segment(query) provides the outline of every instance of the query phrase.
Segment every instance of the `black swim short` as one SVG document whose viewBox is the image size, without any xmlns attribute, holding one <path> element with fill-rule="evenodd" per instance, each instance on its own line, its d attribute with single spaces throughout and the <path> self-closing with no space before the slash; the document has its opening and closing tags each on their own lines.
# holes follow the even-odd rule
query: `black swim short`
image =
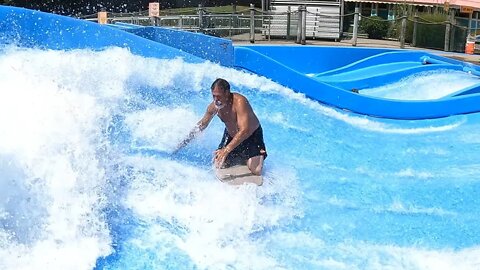
<svg viewBox="0 0 480 270">
<path fill-rule="evenodd" d="M 262 128 L 260 125 L 251 135 L 230 152 L 225 161 L 223 166 L 228 167 L 241 164 L 245 165 L 248 159 L 256 156 L 263 155 L 265 160 L 267 156 L 266 150 L 263 138 L 263 133 Z M 230 142 L 232 138 L 228 133 L 227 129 L 225 129 L 223 137 L 218 149 L 226 147 Z"/>
</svg>

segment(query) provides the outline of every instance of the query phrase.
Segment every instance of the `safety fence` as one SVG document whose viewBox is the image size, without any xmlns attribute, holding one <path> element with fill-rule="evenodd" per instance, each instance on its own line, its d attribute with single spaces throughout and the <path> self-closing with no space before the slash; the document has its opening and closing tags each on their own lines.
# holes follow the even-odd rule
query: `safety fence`
<svg viewBox="0 0 480 270">
<path fill-rule="evenodd" d="M 283 12 L 259 10 L 253 6 L 236 10 L 234 5 L 231 12 L 220 12 L 200 6 L 198 8 L 181 10 L 174 12 L 163 12 L 157 17 L 149 17 L 147 11 L 141 11 L 137 13 L 109 13 L 107 22 L 113 24 L 121 22 L 147 26 L 152 25 L 205 33 L 211 35 L 229 38 L 233 40 L 254 42 L 259 40 L 284 39 L 301 44 L 306 44 L 306 39 L 350 39 L 352 45 L 356 47 L 358 37 L 378 39 L 386 39 L 398 41 L 400 48 L 404 48 L 406 44 L 417 47 L 451 51 L 464 52 L 468 37 L 480 32 L 480 24 L 477 20 L 473 26 L 463 19 L 454 17 L 451 13 L 445 15 L 447 19 L 443 21 L 431 21 L 418 15 L 405 15 L 392 19 L 364 16 L 356 9 L 353 13 L 335 15 L 309 11 L 305 5 L 289 7 Z M 97 20 L 96 15 L 82 17 L 93 22 Z M 384 31 L 378 35 L 378 28 Z M 323 26 L 326 30 L 317 30 Z M 374 27 L 370 27 L 373 23 Z"/>
<path fill-rule="evenodd" d="M 296 10 L 285 12 L 262 11 L 250 4 L 250 7 L 237 10 L 235 8 L 230 12 L 214 12 L 207 8 L 200 6 L 196 9 L 184 10 L 178 12 L 164 13 L 157 17 L 149 17 L 147 12 L 143 11 L 136 13 L 108 13 L 106 22 L 112 24 L 119 23 L 119 22 L 145 26 L 160 26 L 196 32 L 201 32 L 206 34 L 229 38 L 233 40 L 242 40 L 249 41 L 253 43 L 257 40 L 269 40 L 272 38 L 281 38 L 294 40 L 298 43 L 304 44 L 307 37 L 306 30 L 308 27 L 305 20 L 307 13 L 303 5 Z M 82 18 L 87 20 L 94 21 L 98 19 L 96 15 L 82 16 Z M 279 29 L 278 25 L 284 25 L 286 26 Z M 336 31 L 338 31 L 338 24 Z"/>
</svg>

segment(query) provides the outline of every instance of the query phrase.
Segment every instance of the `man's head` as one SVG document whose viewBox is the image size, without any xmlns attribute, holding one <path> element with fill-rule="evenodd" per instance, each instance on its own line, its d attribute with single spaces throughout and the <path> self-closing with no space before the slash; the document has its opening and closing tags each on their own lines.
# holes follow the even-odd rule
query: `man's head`
<svg viewBox="0 0 480 270">
<path fill-rule="evenodd" d="M 230 97 L 230 87 L 229 83 L 225 80 L 220 78 L 217 78 L 212 84 L 211 89 L 215 107 L 219 109 L 223 108 L 227 104 Z"/>
</svg>

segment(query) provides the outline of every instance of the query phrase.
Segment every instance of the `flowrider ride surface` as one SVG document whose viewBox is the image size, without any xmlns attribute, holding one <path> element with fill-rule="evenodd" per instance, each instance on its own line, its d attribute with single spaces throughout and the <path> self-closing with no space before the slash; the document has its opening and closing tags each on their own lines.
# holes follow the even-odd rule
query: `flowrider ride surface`
<svg viewBox="0 0 480 270">
<path fill-rule="evenodd" d="M 243 165 L 237 165 L 228 168 L 216 169 L 215 170 L 216 177 L 221 181 L 224 182 L 235 185 L 240 185 L 246 183 L 253 183 L 258 185 L 262 185 L 263 181 L 263 177 L 261 176 L 255 175 L 251 173 L 247 166 Z"/>
</svg>

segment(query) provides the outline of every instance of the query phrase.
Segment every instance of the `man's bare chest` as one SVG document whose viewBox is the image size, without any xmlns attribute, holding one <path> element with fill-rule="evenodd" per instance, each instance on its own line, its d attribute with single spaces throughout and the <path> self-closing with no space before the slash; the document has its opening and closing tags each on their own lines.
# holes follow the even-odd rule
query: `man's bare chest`
<svg viewBox="0 0 480 270">
<path fill-rule="evenodd" d="M 231 111 L 227 112 L 219 113 L 218 116 L 227 127 L 227 128 L 231 129 L 235 129 L 237 128 L 233 128 L 237 126 L 237 115 L 234 111 Z"/>
<path fill-rule="evenodd" d="M 218 116 L 221 120 L 223 122 L 226 124 L 236 124 L 237 120 L 237 116 L 235 112 L 233 111 L 227 111 L 229 112 L 224 112 L 218 113 Z"/>
</svg>

